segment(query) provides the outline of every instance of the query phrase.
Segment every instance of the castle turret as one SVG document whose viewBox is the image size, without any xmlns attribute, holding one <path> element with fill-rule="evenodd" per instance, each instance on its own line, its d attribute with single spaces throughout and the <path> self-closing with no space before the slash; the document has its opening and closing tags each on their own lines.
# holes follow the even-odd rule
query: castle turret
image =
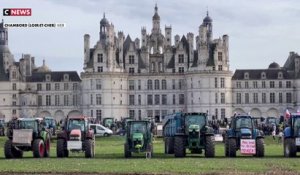
<svg viewBox="0 0 300 175">
<path fill-rule="evenodd" d="M 213 36 L 212 33 L 212 26 L 213 28 L 212 24 L 212 20 L 210 16 L 209 15 L 208 10 L 207 12 L 207 16 L 203 19 L 203 23 L 202 25 L 206 28 L 207 32 L 207 39 L 208 41 L 212 41 Z"/>
<path fill-rule="evenodd" d="M 156 3 L 154 10 L 155 8 L 155 12 L 154 15 L 152 19 L 152 33 L 158 33 L 162 32 L 160 30 L 160 16 L 158 14 L 158 8 Z"/>
<path fill-rule="evenodd" d="M 144 27 L 142 27 L 141 31 L 141 35 L 142 43 L 141 47 L 146 47 L 147 43 L 147 37 L 146 28 Z"/>
<path fill-rule="evenodd" d="M 103 17 L 100 22 L 100 31 L 99 36 L 100 34 L 100 40 L 101 42 L 105 42 L 107 37 L 109 36 L 107 36 L 109 25 L 110 27 L 109 21 L 106 19 L 105 14 L 104 12 Z"/>
<path fill-rule="evenodd" d="M 4 28 L 4 22 L 2 18 L 2 22 L 0 24 L 0 46 L 8 46 L 8 32 L 7 28 Z"/>
<path fill-rule="evenodd" d="M 13 65 L 14 61 L 13 55 L 11 53 L 8 46 L 8 29 L 4 27 L 4 22 L 2 19 L 2 22 L 0 24 L 0 55 L 1 53 L 0 61 L 1 67 L 3 66 L 0 71 L 0 74 L 9 73 L 9 70 L 8 70 L 11 65 Z"/>
</svg>

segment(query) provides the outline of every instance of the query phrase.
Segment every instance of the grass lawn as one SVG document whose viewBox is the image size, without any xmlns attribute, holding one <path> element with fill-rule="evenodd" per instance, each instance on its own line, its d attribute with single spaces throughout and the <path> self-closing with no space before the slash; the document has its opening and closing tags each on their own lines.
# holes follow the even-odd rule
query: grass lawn
<svg viewBox="0 0 300 175">
<path fill-rule="evenodd" d="M 123 148 L 124 138 L 118 136 L 106 137 L 97 138 L 96 143 L 96 157 L 93 159 L 85 159 L 83 153 L 71 153 L 69 158 L 60 159 L 56 158 L 56 143 L 53 141 L 51 148 L 51 158 L 39 159 L 32 158 L 32 152 L 26 152 L 23 159 L 5 160 L 4 155 L 3 146 L 0 149 L 0 173 L 73 173 L 139 173 L 143 174 L 147 173 L 152 174 L 170 173 L 183 174 L 204 174 L 209 173 L 214 174 L 235 173 L 233 174 L 247 173 L 266 173 L 289 174 L 300 173 L 300 158 L 284 158 L 282 144 L 278 144 L 277 141 L 273 141 L 270 137 L 266 138 L 265 143 L 265 158 L 257 158 L 250 156 L 240 156 L 233 158 L 224 158 L 224 147 L 221 142 L 216 145 L 216 158 L 206 158 L 202 155 L 189 155 L 188 153 L 186 158 L 176 158 L 172 155 L 164 155 L 163 144 L 162 139 L 155 139 L 154 146 L 154 157 L 151 159 L 145 159 L 145 154 L 135 155 L 129 159 L 125 159 L 123 155 Z M 4 144 L 6 137 L 0 137 L 0 146 Z"/>
</svg>

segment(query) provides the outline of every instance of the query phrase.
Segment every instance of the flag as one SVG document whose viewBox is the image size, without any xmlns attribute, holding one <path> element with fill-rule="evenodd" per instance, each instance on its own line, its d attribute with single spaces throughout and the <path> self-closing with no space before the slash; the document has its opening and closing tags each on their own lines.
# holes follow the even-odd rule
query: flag
<svg viewBox="0 0 300 175">
<path fill-rule="evenodd" d="M 286 120 L 288 120 L 290 117 L 290 111 L 289 113 L 288 109 L 286 109 L 285 115 L 284 115 Z"/>
</svg>

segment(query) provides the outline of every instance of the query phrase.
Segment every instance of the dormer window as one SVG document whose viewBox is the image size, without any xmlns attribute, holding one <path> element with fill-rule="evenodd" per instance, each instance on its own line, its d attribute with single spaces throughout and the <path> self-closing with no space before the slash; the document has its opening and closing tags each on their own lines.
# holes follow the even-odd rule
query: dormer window
<svg viewBox="0 0 300 175">
<path fill-rule="evenodd" d="M 282 79 L 283 78 L 283 74 L 284 73 L 280 72 L 278 74 L 278 79 Z"/>
<path fill-rule="evenodd" d="M 51 75 L 50 74 L 46 74 L 46 81 L 51 81 Z"/>
<path fill-rule="evenodd" d="M 245 73 L 244 74 L 244 79 L 249 79 L 249 73 L 247 72 Z"/>
<path fill-rule="evenodd" d="M 64 81 L 69 81 L 69 75 L 68 74 L 64 74 Z"/>
<path fill-rule="evenodd" d="M 263 72 L 261 74 L 261 79 L 266 79 L 266 74 L 267 73 Z"/>
</svg>

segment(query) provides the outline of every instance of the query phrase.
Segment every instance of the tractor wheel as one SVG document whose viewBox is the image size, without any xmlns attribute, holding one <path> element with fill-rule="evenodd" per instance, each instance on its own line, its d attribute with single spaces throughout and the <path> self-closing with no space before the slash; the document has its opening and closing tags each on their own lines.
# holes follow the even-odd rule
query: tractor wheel
<svg viewBox="0 0 300 175">
<path fill-rule="evenodd" d="M 13 146 L 12 145 L 12 140 L 7 140 L 5 143 L 4 150 L 5 158 L 9 159 L 12 158 L 22 158 L 23 156 L 23 151 L 18 150 Z"/>
<path fill-rule="evenodd" d="M 254 156 L 259 157 L 264 157 L 264 139 L 262 138 L 260 138 L 256 140 L 256 155 Z"/>
<path fill-rule="evenodd" d="M 297 149 L 295 144 L 295 140 L 292 138 L 288 138 L 284 139 L 284 156 L 287 157 L 296 157 L 296 153 Z"/>
<path fill-rule="evenodd" d="M 205 157 L 214 157 L 215 155 L 215 148 L 214 137 L 212 136 L 207 136 L 206 138 L 205 153 Z"/>
<path fill-rule="evenodd" d="M 46 140 L 44 143 L 45 143 L 45 148 L 44 157 L 50 157 L 50 135 L 47 135 Z"/>
<path fill-rule="evenodd" d="M 132 156 L 131 153 L 130 149 L 129 151 L 129 147 L 128 143 L 125 143 L 124 146 L 124 154 L 125 158 L 128 158 Z"/>
<path fill-rule="evenodd" d="M 92 158 L 94 153 L 93 152 L 94 148 L 93 147 L 93 140 L 89 139 L 85 141 L 85 157 L 88 158 Z"/>
<path fill-rule="evenodd" d="M 59 139 L 58 138 L 57 143 L 56 149 L 57 157 L 61 158 L 64 157 L 68 157 L 68 155 L 66 155 L 66 150 L 68 153 L 68 151 L 65 147 L 66 143 L 65 145 L 65 140 L 63 139 Z"/>
<path fill-rule="evenodd" d="M 175 137 L 174 146 L 174 153 L 175 157 L 184 157 L 186 156 L 186 152 L 184 138 L 179 136 L 177 136 Z"/>
<path fill-rule="evenodd" d="M 228 147 L 229 145 L 228 150 L 229 150 L 228 153 L 229 153 L 228 156 L 231 157 L 236 157 L 236 139 L 235 138 L 231 138 L 229 139 L 228 140 L 228 144 L 229 142 Z"/>
<path fill-rule="evenodd" d="M 45 151 L 45 145 L 43 140 L 41 139 L 35 139 L 33 142 L 33 156 L 36 158 L 40 158 L 44 157 Z"/>
<path fill-rule="evenodd" d="M 170 137 L 168 142 L 169 154 L 174 154 L 174 137 Z"/>
<path fill-rule="evenodd" d="M 228 157 L 229 155 L 229 143 L 228 139 L 225 139 L 224 148 L 225 146 L 225 157 Z"/>
<path fill-rule="evenodd" d="M 168 144 L 169 140 L 169 137 L 166 137 L 164 140 L 164 145 L 165 149 L 164 150 L 165 154 L 169 154 L 169 147 L 168 149 L 169 142 Z"/>
<path fill-rule="evenodd" d="M 12 145 L 12 141 L 11 140 L 7 140 L 5 143 L 4 148 L 4 152 L 6 160 L 7 159 L 14 158 L 14 156 L 12 152 L 13 146 Z"/>
</svg>

